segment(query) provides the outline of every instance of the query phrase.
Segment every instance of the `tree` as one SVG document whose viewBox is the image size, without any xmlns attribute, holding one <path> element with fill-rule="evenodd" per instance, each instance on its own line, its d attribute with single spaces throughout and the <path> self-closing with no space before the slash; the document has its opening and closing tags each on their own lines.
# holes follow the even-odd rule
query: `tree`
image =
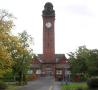
<svg viewBox="0 0 98 90">
<path fill-rule="evenodd" d="M 18 41 L 19 39 L 18 44 L 12 43 L 14 44 L 12 44 L 14 49 L 15 49 L 13 53 L 12 54 L 13 59 L 14 57 L 15 64 L 13 66 L 13 71 L 15 77 L 16 75 L 17 80 L 18 80 L 20 85 L 24 83 L 21 82 L 26 81 L 26 76 L 28 71 L 30 67 L 31 62 L 33 53 L 31 48 L 30 47 L 30 42 L 32 42 L 32 39 L 30 35 L 29 36 L 25 30 L 24 32 L 19 34 L 18 39 Z"/>
<path fill-rule="evenodd" d="M 31 62 L 33 53 L 31 48 L 30 47 L 30 42 L 32 42 L 32 39 L 30 35 L 29 36 L 25 30 L 22 34 L 21 32 L 18 36 L 15 36 L 11 34 L 11 30 L 12 30 L 14 26 L 13 19 L 14 18 L 12 14 L 9 13 L 5 10 L 0 10 L 0 77 L 3 77 L 8 72 L 12 73 L 14 77 L 14 79 L 18 78 L 18 81 L 21 82 L 24 80 L 24 81 L 27 79 L 25 79 L 27 72 L 30 67 Z"/>
<path fill-rule="evenodd" d="M 8 48 L 8 44 L 11 38 L 11 36 L 10 32 L 13 26 L 14 26 L 13 23 L 13 16 L 10 14 L 5 10 L 0 10 L 0 77 L 3 77 L 4 73 L 5 73 L 10 70 L 13 63 L 12 57 L 10 55 L 9 51 L 7 50 Z"/>
<path fill-rule="evenodd" d="M 87 61 L 88 69 L 89 76 L 98 76 L 98 50 L 96 49 L 92 49 L 94 50 L 90 50 L 89 60 Z"/>
<path fill-rule="evenodd" d="M 68 54 L 69 56 L 69 58 L 71 66 L 71 70 L 72 74 L 76 74 L 75 75 L 78 73 L 82 73 L 86 76 L 90 77 L 94 76 L 98 76 L 98 50 L 96 49 L 88 49 L 84 46 L 80 46 L 75 52 L 72 52 Z"/>
<path fill-rule="evenodd" d="M 74 77 L 74 75 L 82 75 L 86 76 L 88 74 L 87 69 L 88 71 L 88 65 L 87 67 L 86 61 L 88 60 L 89 54 L 89 50 L 85 47 L 87 46 L 81 46 L 74 52 L 72 52 L 68 54 L 69 56 L 70 63 L 71 67 L 71 71 Z"/>
</svg>

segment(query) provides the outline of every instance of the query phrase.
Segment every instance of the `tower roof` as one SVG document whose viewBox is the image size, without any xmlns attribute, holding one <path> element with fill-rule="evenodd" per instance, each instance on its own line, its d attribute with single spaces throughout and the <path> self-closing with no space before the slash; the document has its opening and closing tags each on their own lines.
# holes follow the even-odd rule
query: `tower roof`
<svg viewBox="0 0 98 90">
<path fill-rule="evenodd" d="M 47 2 L 44 6 L 44 10 L 42 11 L 42 15 L 45 16 L 55 16 L 55 11 L 53 9 L 53 4 L 51 2 Z"/>
<path fill-rule="evenodd" d="M 44 7 L 44 8 L 51 7 L 53 10 L 53 4 L 51 2 L 47 2 Z"/>
</svg>

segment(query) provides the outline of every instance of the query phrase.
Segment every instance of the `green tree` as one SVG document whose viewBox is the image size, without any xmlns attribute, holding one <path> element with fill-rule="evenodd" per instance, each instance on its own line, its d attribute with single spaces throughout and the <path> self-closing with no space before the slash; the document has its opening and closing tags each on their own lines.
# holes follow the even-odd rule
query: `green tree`
<svg viewBox="0 0 98 90">
<path fill-rule="evenodd" d="M 98 76 L 98 50 L 96 49 L 92 49 L 94 50 L 90 50 L 89 59 L 87 62 L 88 68 L 88 72 L 90 76 Z"/>
<path fill-rule="evenodd" d="M 87 46 L 81 46 L 74 52 L 72 52 L 68 54 L 69 56 L 69 57 L 71 68 L 72 75 L 74 76 L 78 74 L 78 75 L 82 75 L 86 77 L 88 74 L 88 69 L 87 62 L 89 55 L 89 50 L 85 47 Z"/>
<path fill-rule="evenodd" d="M 75 52 L 72 52 L 68 54 L 69 56 L 69 58 L 71 66 L 71 70 L 72 74 L 76 75 L 77 73 L 81 73 L 85 75 L 86 76 L 90 77 L 94 76 L 98 76 L 98 50 L 96 49 L 88 49 L 84 46 L 80 46 Z"/>
<path fill-rule="evenodd" d="M 19 42 L 18 40 L 18 44 L 17 46 L 14 42 L 13 44 L 13 48 L 15 49 L 13 53 L 12 52 L 12 56 L 14 59 L 15 63 L 13 67 L 13 72 L 15 77 L 16 75 L 15 79 L 16 77 L 17 79 L 18 80 L 20 85 L 24 83 L 25 80 L 26 82 L 26 77 L 28 70 L 29 70 L 32 59 L 32 57 L 33 53 L 31 47 L 30 49 L 30 44 L 32 41 L 32 39 L 30 35 L 29 36 L 25 30 L 24 32 L 19 34 L 18 38 Z"/>
</svg>

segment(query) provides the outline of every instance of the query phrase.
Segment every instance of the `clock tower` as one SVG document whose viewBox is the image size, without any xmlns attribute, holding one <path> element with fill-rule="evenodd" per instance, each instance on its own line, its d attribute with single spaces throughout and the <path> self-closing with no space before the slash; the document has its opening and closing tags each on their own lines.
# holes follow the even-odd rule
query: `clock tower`
<svg viewBox="0 0 98 90">
<path fill-rule="evenodd" d="M 44 62 L 47 63 L 55 62 L 55 37 L 54 33 L 55 33 L 54 29 L 55 19 L 55 10 L 54 12 L 52 3 L 48 2 L 47 2 L 44 7 L 44 9 L 42 13 L 43 23 L 43 50 Z"/>
<path fill-rule="evenodd" d="M 67 69 L 69 69 L 68 61 L 66 57 L 65 58 L 65 54 L 56 54 L 55 51 L 55 28 L 54 30 L 55 24 L 55 11 L 54 11 L 52 3 L 48 2 L 44 5 L 44 10 L 42 11 L 43 27 L 43 52 L 42 54 L 38 54 L 38 56 L 35 56 L 33 59 L 32 64 L 33 72 L 35 72 L 37 76 L 51 76 L 56 80 L 66 80 L 64 79 L 65 77 L 65 70 L 67 73 Z"/>
</svg>

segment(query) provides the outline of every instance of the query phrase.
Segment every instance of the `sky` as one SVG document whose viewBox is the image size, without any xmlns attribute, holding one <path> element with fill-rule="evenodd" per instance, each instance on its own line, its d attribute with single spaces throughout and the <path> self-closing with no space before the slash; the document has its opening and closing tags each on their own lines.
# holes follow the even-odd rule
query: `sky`
<svg viewBox="0 0 98 90">
<path fill-rule="evenodd" d="M 17 19 L 14 20 L 15 26 L 14 30 L 13 31 L 14 34 L 20 33 L 25 30 L 29 33 L 28 34 L 32 36 L 33 38 L 32 47 L 34 51 L 34 53 L 39 54 L 37 53 L 42 53 L 43 48 L 43 43 L 42 39 L 43 33 L 43 28 L 42 22 L 43 24 L 42 17 L 42 11 L 46 2 L 50 2 L 53 4 L 56 15 L 55 18 L 56 18 L 55 23 L 55 52 L 58 53 L 68 53 L 73 51 L 79 47 L 80 46 L 86 45 L 87 48 L 92 49 L 98 49 L 98 0 L 0 0 L 0 9 L 5 9 L 7 10 L 14 15 Z"/>
</svg>

